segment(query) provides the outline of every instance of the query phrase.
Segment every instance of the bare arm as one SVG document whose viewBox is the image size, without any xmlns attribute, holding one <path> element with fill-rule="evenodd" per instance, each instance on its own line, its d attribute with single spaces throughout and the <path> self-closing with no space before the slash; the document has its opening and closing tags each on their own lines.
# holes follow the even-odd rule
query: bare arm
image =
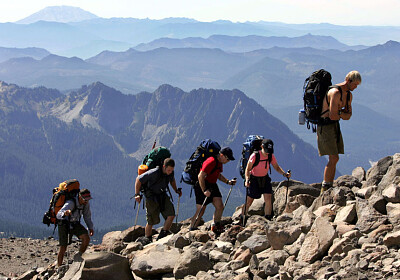
<svg viewBox="0 0 400 280">
<path fill-rule="evenodd" d="M 135 200 L 138 202 L 140 202 L 141 198 L 140 196 L 141 195 L 137 196 L 139 193 L 140 195 L 141 183 L 139 179 L 139 176 L 137 176 L 135 182 Z"/>
<path fill-rule="evenodd" d="M 351 92 L 346 93 L 349 94 L 349 100 L 347 106 L 345 106 L 345 108 L 341 110 L 340 117 L 344 120 L 349 120 L 351 118 L 352 114 L 352 108 L 351 103 L 352 105 L 352 100 L 353 96 L 352 96 Z"/>
<path fill-rule="evenodd" d="M 172 179 L 174 180 L 170 182 L 171 185 L 174 191 L 181 196 L 182 194 L 182 193 L 179 189 L 179 192 L 177 187 L 175 178 Z"/>
<path fill-rule="evenodd" d="M 248 187 L 250 186 L 250 171 L 251 171 L 253 166 L 253 162 L 248 161 L 245 172 L 245 186 Z"/>
<path fill-rule="evenodd" d="M 275 162 L 273 163 L 271 163 L 275 170 L 280 174 L 288 178 L 292 177 L 291 176 L 291 173 L 287 173 Z"/>
<path fill-rule="evenodd" d="M 206 176 L 207 178 L 207 173 L 203 172 L 205 171 L 200 171 L 199 176 L 198 174 L 198 179 L 200 187 L 201 188 L 204 193 L 206 189 L 205 180 Z"/>
</svg>

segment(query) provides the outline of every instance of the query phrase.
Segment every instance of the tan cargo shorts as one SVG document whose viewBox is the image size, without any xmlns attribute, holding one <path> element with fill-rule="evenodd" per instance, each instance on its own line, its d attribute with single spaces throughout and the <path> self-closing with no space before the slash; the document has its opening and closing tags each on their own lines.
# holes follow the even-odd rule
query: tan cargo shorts
<svg viewBox="0 0 400 280">
<path fill-rule="evenodd" d="M 317 130 L 318 151 L 320 156 L 329 155 L 333 155 L 344 154 L 344 145 L 342 135 L 340 131 L 339 122 L 325 125 L 318 125 Z"/>
</svg>

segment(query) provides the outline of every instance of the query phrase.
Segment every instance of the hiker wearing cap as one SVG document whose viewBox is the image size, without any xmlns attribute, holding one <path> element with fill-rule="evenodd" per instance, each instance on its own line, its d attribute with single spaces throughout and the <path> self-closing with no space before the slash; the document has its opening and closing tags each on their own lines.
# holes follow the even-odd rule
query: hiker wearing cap
<svg viewBox="0 0 400 280">
<path fill-rule="evenodd" d="M 176 182 L 174 176 L 174 170 L 175 164 L 174 160 L 170 158 L 165 158 L 162 168 L 158 166 L 138 176 L 135 182 L 135 199 L 139 204 L 141 200 L 140 190 L 144 184 L 146 186 L 143 191 L 146 199 L 145 203 L 146 209 L 146 217 L 147 223 L 145 227 L 145 235 L 147 243 L 152 242 L 152 227 L 160 222 L 160 212 L 165 220 L 164 226 L 157 239 L 167 236 L 172 225 L 175 214 L 174 206 L 167 194 L 168 188 L 168 184 L 170 184 L 175 192 L 180 196 L 182 195 L 181 190 L 177 188 Z"/>
<path fill-rule="evenodd" d="M 274 154 L 273 141 L 269 139 L 263 139 L 261 146 L 261 150 L 253 153 L 250 157 L 247 164 L 245 172 L 245 180 L 246 194 L 247 196 L 245 208 L 243 208 L 243 213 L 242 217 L 247 215 L 248 210 L 254 200 L 260 198 L 261 194 L 264 197 L 265 205 L 264 213 L 266 219 L 271 220 L 273 216 L 272 213 L 272 190 L 271 179 L 268 173 L 271 164 L 277 172 L 290 179 L 290 173 L 285 173 L 283 169 L 278 164 Z"/>
<path fill-rule="evenodd" d="M 194 187 L 196 200 L 196 214 L 192 217 L 191 230 L 197 227 L 199 222 L 205 211 L 207 205 L 210 203 L 214 204 L 215 210 L 213 220 L 212 231 L 218 234 L 223 232 L 223 227 L 220 223 L 223 211 L 222 195 L 217 184 L 217 179 L 229 185 L 236 185 L 236 179 L 229 180 L 223 176 L 222 172 L 223 170 L 223 164 L 234 160 L 232 149 L 224 146 L 216 157 L 209 157 L 203 164 L 198 175 L 198 183 L 196 183 Z"/>
<path fill-rule="evenodd" d="M 324 171 L 324 178 L 322 184 L 321 193 L 322 193 L 329 188 L 332 187 L 335 176 L 337 162 L 339 161 L 339 154 L 344 154 L 344 145 L 339 123 L 339 119 L 348 120 L 352 117 L 352 92 L 361 82 L 361 74 L 357 71 L 351 71 L 345 76 L 345 81 L 333 86 L 329 89 L 323 102 L 321 117 L 321 121 L 317 127 L 317 133 L 318 151 L 320 156 L 328 155 L 329 159 Z"/>
<path fill-rule="evenodd" d="M 57 214 L 57 218 L 59 221 L 58 226 L 59 242 L 60 246 L 57 264 L 61 267 L 67 246 L 70 242 L 73 235 L 77 236 L 81 241 L 81 245 L 77 257 L 79 258 L 86 250 L 90 241 L 90 236 L 93 236 L 94 232 L 94 227 L 91 218 L 91 213 L 89 201 L 92 198 L 89 189 L 82 189 L 76 198 L 69 200 L 68 199 Z M 80 222 L 82 215 L 89 230 L 87 230 Z"/>
</svg>

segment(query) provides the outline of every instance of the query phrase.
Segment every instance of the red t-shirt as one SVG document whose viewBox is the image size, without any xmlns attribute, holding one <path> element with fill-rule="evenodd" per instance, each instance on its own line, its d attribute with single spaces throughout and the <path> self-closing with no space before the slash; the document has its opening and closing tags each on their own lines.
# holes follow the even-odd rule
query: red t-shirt
<svg viewBox="0 0 400 280">
<path fill-rule="evenodd" d="M 223 170 L 223 165 L 218 160 L 213 157 L 209 157 L 209 158 L 205 160 L 202 166 L 200 171 L 206 172 L 207 176 L 205 179 L 207 182 L 212 183 L 216 183 L 218 178 L 220 174 Z M 215 170 L 216 165 L 217 163 L 217 167 Z M 216 170 L 213 172 L 211 171 Z"/>
</svg>

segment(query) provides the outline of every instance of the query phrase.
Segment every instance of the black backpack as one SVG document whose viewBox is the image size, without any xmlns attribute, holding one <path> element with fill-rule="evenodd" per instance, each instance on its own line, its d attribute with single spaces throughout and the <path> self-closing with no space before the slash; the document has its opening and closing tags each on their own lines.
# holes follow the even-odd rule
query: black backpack
<svg viewBox="0 0 400 280">
<path fill-rule="evenodd" d="M 193 153 L 190 158 L 187 162 L 184 171 L 182 172 L 181 181 L 185 182 L 185 183 L 193 186 L 198 180 L 198 175 L 204 161 L 211 156 L 216 157 L 221 149 L 220 145 L 217 142 L 210 139 L 204 139 L 200 144 Z M 216 164 L 216 168 L 213 169 L 211 173 L 215 172 L 217 168 L 218 164 Z"/>
<path fill-rule="evenodd" d="M 319 124 L 321 120 L 323 101 L 329 88 L 332 84 L 331 80 L 332 78 L 330 73 L 323 69 L 321 69 L 314 72 L 305 80 L 303 88 L 303 97 L 304 103 L 305 119 L 307 123 L 307 128 L 310 129 L 310 123 L 313 132 L 316 132 L 316 128 L 317 124 Z"/>
</svg>

